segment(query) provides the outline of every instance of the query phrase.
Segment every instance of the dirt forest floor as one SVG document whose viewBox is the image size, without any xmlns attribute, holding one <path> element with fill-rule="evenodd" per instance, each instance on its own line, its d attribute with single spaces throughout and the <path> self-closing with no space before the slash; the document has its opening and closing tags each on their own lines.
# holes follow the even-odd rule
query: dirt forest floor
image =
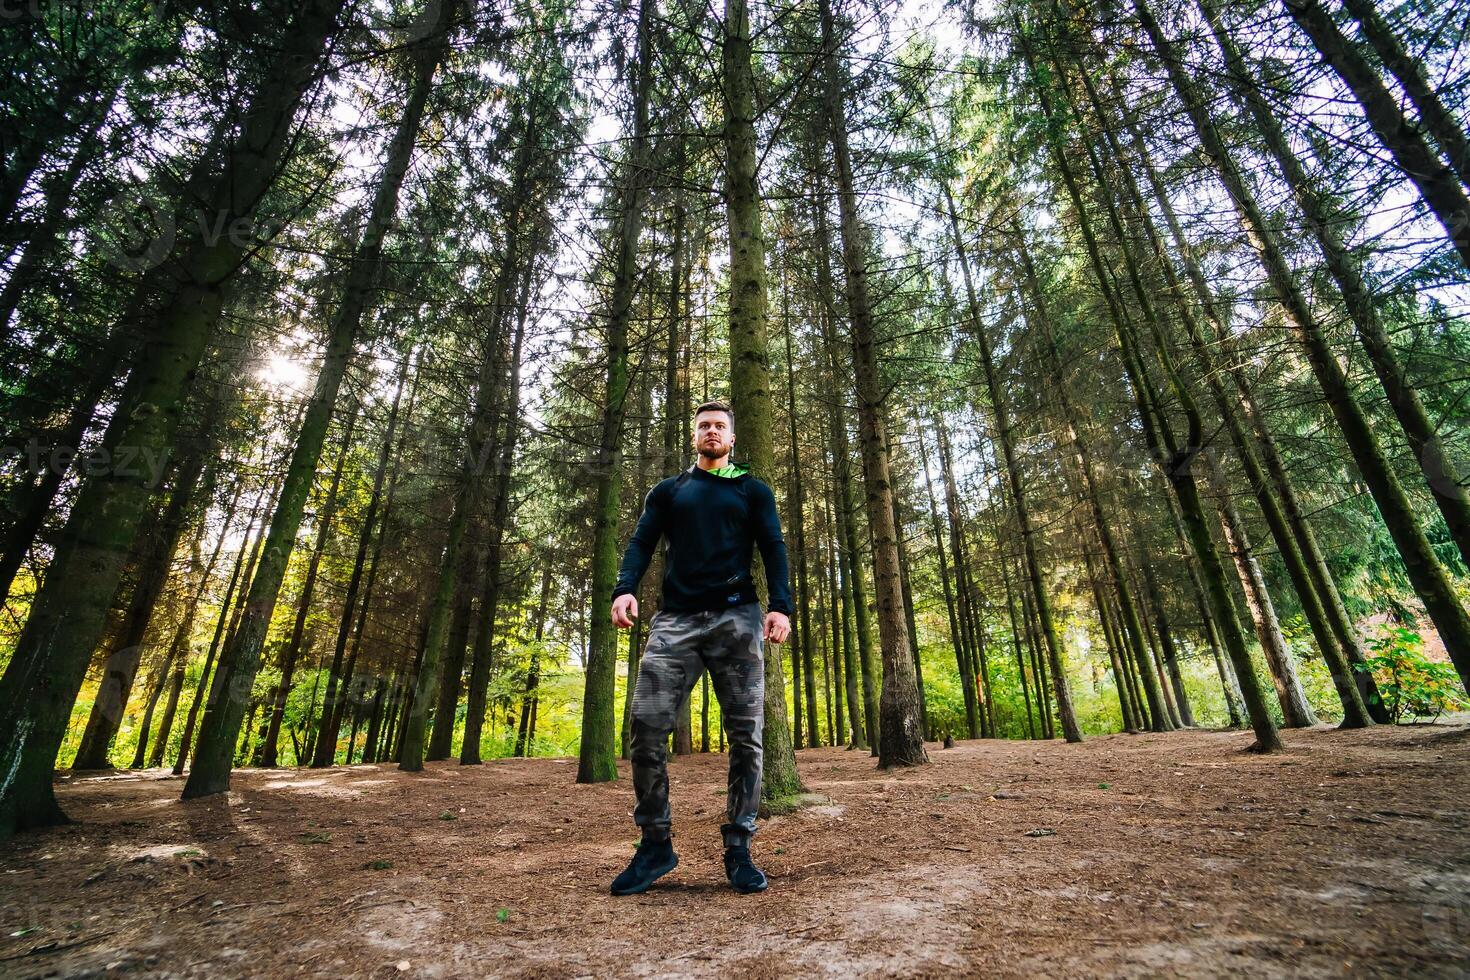
<svg viewBox="0 0 1470 980">
<path fill-rule="evenodd" d="M 800 752 L 801 773 L 822 802 L 764 821 L 755 849 L 772 882 L 767 894 L 740 897 L 724 885 L 719 837 L 725 778 L 723 756 L 684 758 L 671 763 L 679 867 L 644 896 L 611 898 L 606 886 L 632 855 L 631 782 L 575 786 L 573 759 L 499 760 L 473 769 L 439 763 L 414 776 L 388 766 L 237 772 L 229 797 L 181 803 L 181 782 L 157 771 L 66 778 L 59 797 L 78 824 L 0 844 L 0 976 L 514 976 L 1464 976 L 1470 972 L 1470 725 L 1436 725 L 1351 733 L 1324 728 L 1286 733 L 1290 751 L 1267 759 L 1244 753 L 1249 734 L 1205 732 L 1090 738 L 1083 744 L 966 741 L 950 751 L 930 744 L 930 767 L 881 773 L 866 754 L 830 748 Z"/>
</svg>

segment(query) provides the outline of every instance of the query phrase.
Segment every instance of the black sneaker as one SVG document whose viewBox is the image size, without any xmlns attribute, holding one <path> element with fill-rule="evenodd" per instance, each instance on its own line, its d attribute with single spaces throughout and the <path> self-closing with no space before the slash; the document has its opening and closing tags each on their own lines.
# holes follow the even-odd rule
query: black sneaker
<svg viewBox="0 0 1470 980">
<path fill-rule="evenodd" d="M 644 892 L 659 878 L 675 868 L 679 861 L 672 847 L 671 839 L 656 841 L 645 839 L 641 843 L 629 866 L 613 880 L 611 887 L 612 895 L 630 895 Z"/>
<path fill-rule="evenodd" d="M 763 872 L 753 864 L 748 846 L 736 845 L 726 848 L 724 859 L 726 874 L 732 888 L 741 893 L 752 893 L 766 890 L 768 882 Z"/>
</svg>

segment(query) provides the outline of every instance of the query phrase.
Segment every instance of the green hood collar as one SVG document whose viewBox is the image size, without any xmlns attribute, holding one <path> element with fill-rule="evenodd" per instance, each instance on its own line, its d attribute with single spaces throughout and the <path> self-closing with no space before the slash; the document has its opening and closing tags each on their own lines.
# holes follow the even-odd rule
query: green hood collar
<svg viewBox="0 0 1470 980">
<path fill-rule="evenodd" d="M 713 475 L 732 479 L 737 478 L 750 472 L 750 467 L 746 464 L 737 462 L 726 465 L 726 466 L 706 471 Z"/>
</svg>

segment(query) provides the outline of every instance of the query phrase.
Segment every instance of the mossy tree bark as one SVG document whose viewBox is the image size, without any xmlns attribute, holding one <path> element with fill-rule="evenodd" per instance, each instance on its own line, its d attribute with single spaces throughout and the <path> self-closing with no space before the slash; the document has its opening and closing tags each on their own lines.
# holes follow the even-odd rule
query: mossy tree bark
<svg viewBox="0 0 1470 980">
<path fill-rule="evenodd" d="M 765 241 L 762 229 L 755 122 L 757 117 L 749 6 L 746 0 L 726 0 L 722 28 L 722 86 L 725 114 L 724 142 L 726 170 L 725 198 L 730 245 L 729 333 L 731 402 L 737 422 L 738 442 L 737 456 L 749 463 L 754 474 L 768 480 L 774 471 L 772 395 L 769 374 Z M 779 647 L 765 656 L 763 798 L 772 799 L 804 791 L 797 768 L 786 704 L 784 675 Z M 764 575 L 757 575 L 757 589 L 765 587 Z"/>
<path fill-rule="evenodd" d="M 606 607 L 616 579 L 622 467 L 621 441 L 630 380 L 628 332 L 636 286 L 638 240 L 643 226 L 643 203 L 647 188 L 649 94 L 652 84 L 651 26 L 654 16 L 654 0 L 642 0 L 638 16 L 636 62 L 629 73 L 633 108 L 632 137 L 617 210 L 617 254 L 606 333 L 607 379 L 595 465 L 597 492 L 594 523 L 591 584 L 593 609 L 589 631 L 577 783 L 612 781 L 617 778 L 616 715 L 616 636 Z"/>
</svg>

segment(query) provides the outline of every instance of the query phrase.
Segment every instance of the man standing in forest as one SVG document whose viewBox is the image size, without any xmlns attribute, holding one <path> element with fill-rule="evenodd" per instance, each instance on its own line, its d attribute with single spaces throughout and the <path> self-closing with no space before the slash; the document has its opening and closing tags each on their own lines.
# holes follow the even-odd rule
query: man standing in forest
<svg viewBox="0 0 1470 980">
<path fill-rule="evenodd" d="M 705 669 L 709 670 L 730 743 L 727 821 L 722 827 L 727 877 L 732 887 L 745 894 L 766 889 L 766 877 L 752 862 L 749 849 L 761 793 L 764 707 L 763 640 L 784 643 L 790 632 L 791 599 L 786 550 L 772 490 L 742 465 L 728 462 L 735 441 L 733 409 L 715 400 L 696 408 L 694 442 L 699 457 L 685 472 L 659 482 L 646 496 L 642 514 L 625 552 L 612 597 L 611 620 L 618 628 L 629 628 L 638 614 L 636 591 L 661 535 L 667 540 L 661 609 L 653 616 L 633 695 L 631 753 L 636 803 L 634 818 L 643 835 L 633 862 L 611 883 L 613 895 L 642 893 L 679 863 L 670 839 L 671 816 L 666 765 L 668 741 L 680 707 Z M 750 570 L 754 544 L 759 545 L 768 585 L 770 610 L 763 617 Z"/>
</svg>

